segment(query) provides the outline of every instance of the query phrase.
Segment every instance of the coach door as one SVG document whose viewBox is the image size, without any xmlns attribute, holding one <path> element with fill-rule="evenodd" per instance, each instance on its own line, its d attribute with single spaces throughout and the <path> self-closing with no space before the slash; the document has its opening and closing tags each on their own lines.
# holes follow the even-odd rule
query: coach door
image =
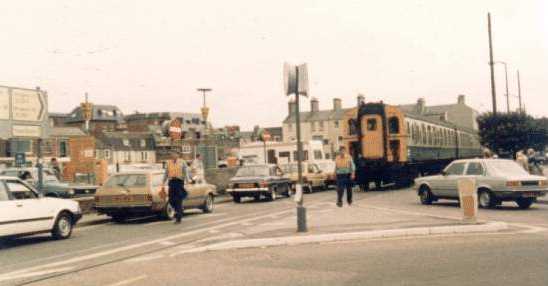
<svg viewBox="0 0 548 286">
<path fill-rule="evenodd" d="M 366 115 L 362 117 L 361 127 L 362 139 L 362 154 L 365 159 L 378 159 L 383 158 L 384 154 L 384 150 L 383 148 L 384 144 L 382 119 L 380 115 Z"/>
</svg>

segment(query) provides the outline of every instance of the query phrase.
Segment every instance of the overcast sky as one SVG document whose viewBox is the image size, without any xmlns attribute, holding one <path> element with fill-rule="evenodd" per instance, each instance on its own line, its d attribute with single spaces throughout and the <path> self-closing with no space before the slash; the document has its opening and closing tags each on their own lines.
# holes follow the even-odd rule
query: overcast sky
<svg viewBox="0 0 548 286">
<path fill-rule="evenodd" d="M 424 97 L 427 104 L 455 103 L 458 94 L 466 94 L 468 104 L 482 112 L 491 108 L 488 60 L 487 11 L 492 12 L 495 60 L 508 62 L 510 94 L 517 95 L 516 68 L 521 72 L 522 93 L 527 111 L 536 116 L 548 116 L 548 0 L 481 0 L 319 1 L 244 1 L 240 0 L 222 1 L 18 1 L 1 1 L 0 8 L 0 33 L 2 40 L 0 55 L 0 85 L 27 87 L 39 86 L 48 91 L 50 111 L 68 112 L 82 101 L 85 92 L 89 92 L 92 103 L 118 105 L 124 113 L 162 111 L 198 112 L 202 101 L 197 87 L 213 88 L 208 100 L 214 125 L 240 124 L 246 130 L 254 125 L 279 126 L 287 113 L 287 99 L 283 94 L 282 68 L 284 61 L 309 64 L 310 94 L 319 99 L 321 108 L 331 108 L 333 97 L 342 98 L 344 107 L 355 104 L 357 93 L 364 93 L 367 101 L 382 101 L 392 104 L 414 103 L 420 97 Z M 499 110 L 506 110 L 503 65 L 497 65 L 496 84 Z M 511 108 L 517 108 L 517 98 L 511 97 Z M 309 100 L 305 98 L 304 109 L 309 110 Z"/>
</svg>

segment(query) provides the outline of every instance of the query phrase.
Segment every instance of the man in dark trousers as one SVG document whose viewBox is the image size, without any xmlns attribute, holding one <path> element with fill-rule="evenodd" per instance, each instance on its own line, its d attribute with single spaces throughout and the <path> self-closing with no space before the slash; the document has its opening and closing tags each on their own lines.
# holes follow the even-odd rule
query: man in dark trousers
<svg viewBox="0 0 548 286">
<path fill-rule="evenodd" d="M 345 189 L 347 193 L 347 202 L 349 206 L 352 204 L 352 189 L 353 181 L 355 177 L 355 166 L 353 161 L 350 155 L 346 151 L 345 147 L 341 146 L 338 154 L 335 159 L 336 167 L 335 174 L 336 172 L 337 188 L 337 206 L 342 208 L 343 204 L 342 200 Z"/>
<path fill-rule="evenodd" d="M 190 182 L 191 175 L 186 162 L 179 158 L 178 152 L 172 152 L 171 157 L 167 162 L 166 170 L 164 178 L 164 187 L 167 180 L 168 184 L 168 193 L 169 203 L 172 208 L 175 212 L 175 224 L 180 224 L 183 213 L 183 201 L 186 197 L 187 193 L 184 186 L 185 182 Z"/>
</svg>

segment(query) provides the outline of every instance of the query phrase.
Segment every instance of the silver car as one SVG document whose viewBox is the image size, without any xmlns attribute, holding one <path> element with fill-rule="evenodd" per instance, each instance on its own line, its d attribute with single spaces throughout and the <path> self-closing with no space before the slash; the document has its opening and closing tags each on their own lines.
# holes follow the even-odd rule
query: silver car
<svg viewBox="0 0 548 286">
<path fill-rule="evenodd" d="M 422 204 L 429 204 L 440 199 L 459 199 L 459 194 L 457 188 L 458 180 L 464 178 L 472 178 L 476 180 L 476 185 L 478 189 L 478 202 L 480 207 L 485 208 L 493 208 L 505 201 L 515 201 L 520 208 L 525 209 L 529 208 L 536 199 L 538 197 L 545 195 L 548 191 L 547 181 L 545 177 L 531 175 L 515 162 L 511 160 L 499 159 L 469 159 L 467 160 L 458 160 L 454 161 L 444 169 L 440 175 L 422 177 L 415 180 L 418 195 Z"/>
</svg>

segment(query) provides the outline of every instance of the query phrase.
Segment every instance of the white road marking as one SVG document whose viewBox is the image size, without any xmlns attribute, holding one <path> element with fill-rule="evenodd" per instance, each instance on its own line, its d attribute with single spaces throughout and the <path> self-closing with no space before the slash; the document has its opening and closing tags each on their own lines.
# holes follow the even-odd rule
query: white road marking
<svg viewBox="0 0 548 286">
<path fill-rule="evenodd" d="M 113 284 L 109 284 L 108 286 L 118 286 L 127 285 L 140 280 L 146 279 L 149 276 L 145 275 L 141 275 L 141 276 L 136 277 L 124 280 Z"/>
<path fill-rule="evenodd" d="M 176 244 L 175 242 L 169 241 L 164 241 L 160 242 L 161 245 L 166 246 L 171 246 Z"/>
<path fill-rule="evenodd" d="M 73 269 L 75 267 L 66 267 L 62 268 L 59 268 L 47 270 L 33 272 L 21 273 L 15 273 L 11 275 L 7 275 L 0 277 L 0 281 L 13 280 L 23 278 L 27 278 L 31 277 L 44 275 L 68 271 Z"/>
<path fill-rule="evenodd" d="M 214 230 L 210 230 L 209 233 L 212 234 L 216 234 L 221 232 L 218 230 L 212 229 Z"/>
<path fill-rule="evenodd" d="M 134 258 L 124 261 L 127 263 L 131 263 L 142 262 L 152 260 L 160 259 L 166 257 L 162 254 L 154 254 L 150 255 Z"/>
<path fill-rule="evenodd" d="M 177 234 L 158 239 L 155 239 L 139 243 L 129 245 L 108 250 L 61 261 L 31 267 L 6 273 L 0 274 L 0 281 L 11 280 L 13 276 L 47 268 L 63 266 L 63 265 L 72 264 L 109 255 L 129 250 L 142 248 L 142 247 L 188 236 L 210 231 L 211 230 L 216 230 L 246 222 L 264 218 L 273 214 L 269 214 L 262 216 L 255 216 L 251 218 L 242 220 L 233 217 L 220 220 L 215 222 L 216 223 L 233 220 L 233 221 L 222 224 Z M 277 213 L 278 214 L 290 213 L 293 210 L 285 210 Z M 32 276 L 38 276 L 37 274 Z"/>
</svg>

